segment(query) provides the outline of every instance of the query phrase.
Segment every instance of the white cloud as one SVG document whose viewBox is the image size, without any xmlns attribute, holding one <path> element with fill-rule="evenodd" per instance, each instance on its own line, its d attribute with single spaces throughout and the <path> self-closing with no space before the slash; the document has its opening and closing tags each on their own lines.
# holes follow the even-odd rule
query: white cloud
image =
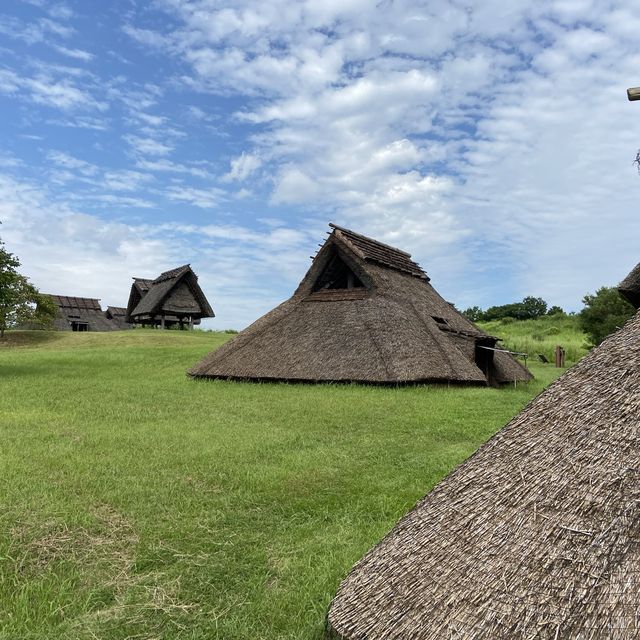
<svg viewBox="0 0 640 640">
<path fill-rule="evenodd" d="M 96 99 L 87 91 L 78 87 L 69 78 L 57 79 L 43 73 L 32 77 L 24 77 L 10 70 L 0 68 L 0 93 L 23 97 L 35 103 L 67 111 L 82 109 L 105 111 L 109 108 L 106 103 Z"/>
<path fill-rule="evenodd" d="M 292 166 L 283 169 L 277 179 L 276 187 L 272 196 L 272 202 L 275 204 L 301 204 L 315 200 L 320 192 L 320 186 L 314 179 L 299 169 Z"/>
<path fill-rule="evenodd" d="M 138 168 L 150 171 L 188 174 L 200 178 L 213 178 L 211 173 L 199 167 L 173 162 L 165 158 L 157 159 L 152 161 L 138 158 L 135 165 Z"/>
<path fill-rule="evenodd" d="M 634 49 L 640 10 L 618 1 L 611 6 L 584 0 L 532 3 L 526 0 L 473 2 L 464 7 L 440 0 L 427 4 L 407 0 L 386 4 L 367 2 L 290 3 L 280 0 L 261 3 L 166 0 L 164 4 L 182 24 L 177 30 L 160 34 L 167 49 L 191 65 L 194 73 L 182 81 L 190 88 L 245 97 L 236 119 L 254 127 L 253 146 L 233 160 L 225 182 L 250 176 L 250 158 L 260 158 L 261 179 L 272 181 L 271 203 L 335 212 L 336 218 L 409 246 L 432 265 L 451 265 L 446 252 L 466 253 L 469 267 L 477 259 L 479 272 L 495 273 L 498 263 L 513 265 L 508 277 L 496 277 L 490 297 L 506 288 L 524 294 L 545 284 L 560 302 L 575 308 L 588 280 L 596 281 L 603 265 L 583 264 L 580 277 L 553 278 L 569 260 L 582 265 L 581 246 L 596 243 L 603 210 L 618 223 L 605 232 L 609 246 L 628 245 L 630 222 L 629 180 L 637 179 L 628 166 L 640 138 L 640 119 L 624 101 L 624 88 L 637 69 L 638 57 Z M 617 250 L 603 251 L 612 266 L 622 261 Z M 606 267 L 623 273 L 626 267 Z M 531 242 L 533 233 L 544 240 Z"/>
<path fill-rule="evenodd" d="M 179 186 L 175 186 L 169 188 L 166 192 L 167 197 L 172 200 L 185 202 L 197 207 L 205 209 L 212 209 L 217 207 L 224 198 L 226 194 L 223 190 L 217 188 L 201 189 L 191 187 Z"/>
<path fill-rule="evenodd" d="M 230 171 L 222 177 L 223 181 L 244 181 L 251 175 L 261 166 L 262 162 L 261 158 L 257 155 L 243 152 L 240 156 L 231 160 L 230 165 Z"/>
<path fill-rule="evenodd" d="M 166 142 L 161 142 L 154 138 L 148 137 L 142 137 L 131 134 L 126 134 L 123 138 L 133 149 L 135 153 L 141 155 L 164 156 L 168 155 L 174 148 L 174 147 Z"/>
<path fill-rule="evenodd" d="M 108 170 L 103 173 L 102 184 L 103 188 L 115 191 L 135 191 L 154 179 L 151 175 L 131 170 Z"/>
<path fill-rule="evenodd" d="M 54 45 L 54 49 L 63 55 L 79 60 L 87 62 L 92 60 L 94 57 L 94 55 L 84 50 L 75 48 L 70 48 L 58 45 Z"/>
<path fill-rule="evenodd" d="M 64 152 L 58 151 L 51 151 L 46 154 L 48 159 L 54 168 L 62 168 L 76 171 L 84 175 L 93 176 L 98 173 L 98 168 L 94 165 Z"/>
</svg>

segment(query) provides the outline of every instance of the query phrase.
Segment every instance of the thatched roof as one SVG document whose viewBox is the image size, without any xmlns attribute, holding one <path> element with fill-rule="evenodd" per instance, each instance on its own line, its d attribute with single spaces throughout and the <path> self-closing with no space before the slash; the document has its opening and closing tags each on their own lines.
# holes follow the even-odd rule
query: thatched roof
<svg viewBox="0 0 640 640">
<path fill-rule="evenodd" d="M 126 312 L 126 307 L 120 307 L 108 306 L 105 315 L 111 318 L 120 318 L 124 319 Z"/>
<path fill-rule="evenodd" d="M 53 328 L 62 331 L 71 330 L 79 325 L 86 326 L 85 331 L 111 331 L 121 329 L 120 324 L 105 316 L 101 308 L 99 299 L 48 294 L 58 307 L 53 322 Z"/>
<path fill-rule="evenodd" d="M 192 368 L 189 374 L 198 377 L 304 381 L 355 381 L 373 383 L 411 383 L 431 381 L 475 384 L 530 379 L 530 373 L 507 354 L 493 356 L 496 339 L 484 333 L 458 312 L 433 289 L 425 272 L 404 252 L 333 224 L 333 230 L 314 259 L 310 269 L 291 298 L 261 318 Z"/>
<path fill-rule="evenodd" d="M 625 640 L 640 637 L 640 418 L 640 313 L 562 376 L 486 444 L 431 491 L 395 528 L 352 569 L 331 605 L 327 620 L 332 637 L 348 640 L 483 638 L 492 640 L 559 639 L 585 640 L 608 639 Z"/>
<path fill-rule="evenodd" d="M 619 285 L 618 288 L 619 292 L 636 308 L 640 308 L 640 264 L 638 264 Z"/>
<path fill-rule="evenodd" d="M 164 272 L 154 280 L 135 278 L 131 290 L 126 316 L 128 321 L 136 322 L 142 319 L 151 319 L 157 316 L 163 316 L 167 319 L 178 320 L 183 317 L 190 317 L 196 319 L 214 317 L 214 313 L 198 283 L 198 279 L 189 264 Z"/>
</svg>

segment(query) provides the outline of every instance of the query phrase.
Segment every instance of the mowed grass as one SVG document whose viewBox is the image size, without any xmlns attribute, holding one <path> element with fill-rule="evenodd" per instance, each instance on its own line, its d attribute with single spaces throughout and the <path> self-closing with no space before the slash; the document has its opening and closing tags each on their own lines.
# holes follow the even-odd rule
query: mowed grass
<svg viewBox="0 0 640 640">
<path fill-rule="evenodd" d="M 10 333 L 0 353 L 0 638 L 157 639 L 321 639 L 328 603 L 348 570 L 422 495 L 510 419 L 559 372 L 549 366 L 535 365 L 536 382 L 513 389 L 421 387 L 387 388 L 352 385 L 292 385 L 190 380 L 185 369 L 231 336 L 204 332 L 131 331 L 105 334 Z"/>
</svg>

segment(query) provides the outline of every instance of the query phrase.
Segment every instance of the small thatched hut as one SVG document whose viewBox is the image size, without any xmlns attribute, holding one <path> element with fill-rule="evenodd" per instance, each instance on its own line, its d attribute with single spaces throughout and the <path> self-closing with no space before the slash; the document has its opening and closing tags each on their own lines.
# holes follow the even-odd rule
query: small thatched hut
<svg viewBox="0 0 640 640">
<path fill-rule="evenodd" d="M 127 329 L 132 328 L 132 325 L 126 322 L 126 308 L 122 307 L 108 306 L 104 314 L 106 318 L 114 322 L 119 328 L 123 329 Z"/>
<path fill-rule="evenodd" d="M 54 330 L 69 331 L 114 331 L 122 328 L 118 323 L 103 314 L 99 299 L 54 295 L 48 295 L 57 305 L 56 315 L 53 321 Z"/>
<path fill-rule="evenodd" d="M 495 349 L 497 339 L 484 333 L 441 297 L 430 284 L 429 278 L 408 253 L 332 224 L 333 230 L 314 259 L 310 269 L 291 298 L 261 318 L 188 371 L 194 377 L 304 381 L 354 381 L 372 383 L 391 383 L 446 382 L 482 385 L 531 379 L 530 373 L 510 355 Z"/>
<path fill-rule="evenodd" d="M 358 562 L 342 584 L 329 609 L 328 622 L 331 637 L 344 639 L 395 640 L 489 639 L 494 640 L 627 640 L 640 638 L 640 312 L 620 330 L 611 336 L 533 401 L 528 407 L 416 505 L 377 546 Z M 640 303 L 640 279 L 630 274 L 620 290 L 637 308 Z"/>
<path fill-rule="evenodd" d="M 198 283 L 198 278 L 189 265 L 186 265 L 164 272 L 154 280 L 139 278 L 134 278 L 125 317 L 126 322 L 145 325 L 158 326 L 165 329 L 178 323 L 182 329 L 185 324 L 190 328 L 203 318 L 214 317 L 214 313 Z"/>
</svg>

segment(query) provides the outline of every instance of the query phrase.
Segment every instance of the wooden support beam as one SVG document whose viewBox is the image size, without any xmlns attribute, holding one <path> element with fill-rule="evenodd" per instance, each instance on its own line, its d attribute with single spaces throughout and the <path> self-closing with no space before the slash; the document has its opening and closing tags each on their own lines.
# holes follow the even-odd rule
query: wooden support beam
<svg viewBox="0 0 640 640">
<path fill-rule="evenodd" d="M 640 100 L 640 87 L 636 87 L 634 88 L 628 88 L 627 91 L 628 100 L 633 101 Z"/>
</svg>

